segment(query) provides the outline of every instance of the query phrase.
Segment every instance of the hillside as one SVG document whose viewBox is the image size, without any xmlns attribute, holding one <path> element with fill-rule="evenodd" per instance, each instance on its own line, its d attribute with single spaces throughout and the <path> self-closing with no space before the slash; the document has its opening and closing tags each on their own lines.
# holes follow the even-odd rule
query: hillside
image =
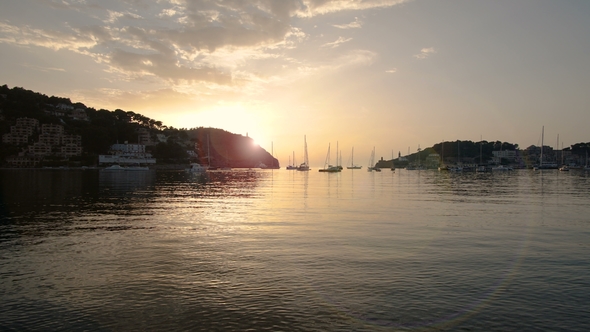
<svg viewBox="0 0 590 332">
<path fill-rule="evenodd" d="M 146 146 L 146 152 L 156 158 L 158 163 L 173 163 L 180 164 L 198 161 L 206 164 L 210 161 L 212 166 L 247 167 L 257 167 L 261 163 L 268 165 L 278 165 L 278 160 L 262 148 L 255 145 L 251 138 L 231 133 L 221 129 L 200 127 L 191 129 L 168 127 L 160 121 L 146 117 L 140 114 L 119 109 L 113 111 L 102 109 L 97 110 L 64 97 L 49 96 L 22 88 L 3 85 L 0 89 L 0 134 L 2 138 L 0 149 L 0 162 L 3 166 L 20 165 L 41 167 L 62 165 L 73 166 L 96 166 L 99 154 L 108 154 L 111 146 L 116 143 L 142 144 Z"/>
</svg>

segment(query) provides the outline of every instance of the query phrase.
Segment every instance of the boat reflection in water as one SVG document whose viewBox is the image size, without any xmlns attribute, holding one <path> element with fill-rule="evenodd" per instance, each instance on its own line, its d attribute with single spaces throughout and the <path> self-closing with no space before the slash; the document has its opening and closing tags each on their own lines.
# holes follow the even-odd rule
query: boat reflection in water
<svg viewBox="0 0 590 332">
<path fill-rule="evenodd" d="M 156 176 L 155 170 L 129 171 L 119 170 L 121 171 L 103 169 L 99 173 L 99 185 L 100 189 L 120 191 L 130 191 L 147 188 L 154 185 Z"/>
</svg>

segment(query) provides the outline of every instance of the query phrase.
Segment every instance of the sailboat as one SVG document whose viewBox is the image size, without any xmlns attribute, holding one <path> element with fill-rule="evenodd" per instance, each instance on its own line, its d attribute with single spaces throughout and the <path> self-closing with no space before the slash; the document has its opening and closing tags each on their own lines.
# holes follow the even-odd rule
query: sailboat
<svg viewBox="0 0 590 332">
<path fill-rule="evenodd" d="M 393 149 L 392 152 L 392 157 L 390 170 L 394 172 L 395 172 L 394 158 Z"/>
<path fill-rule="evenodd" d="M 295 157 L 294 152 L 293 150 L 293 162 L 291 165 L 291 160 L 289 156 L 289 165 L 285 168 L 288 170 L 296 170 L 297 168 L 295 161 Z"/>
<path fill-rule="evenodd" d="M 444 139 L 443 142 L 441 144 L 441 154 L 440 165 L 438 168 L 439 171 L 448 171 L 449 169 L 449 167 L 445 164 L 444 159 Z"/>
<path fill-rule="evenodd" d="M 304 161 L 301 165 L 297 167 L 297 171 L 308 171 L 310 170 L 308 158 L 307 145 L 306 141 L 306 137 L 304 134 Z"/>
<path fill-rule="evenodd" d="M 586 162 L 584 168 L 585 171 L 590 171 L 590 165 L 588 163 L 588 153 L 586 150 Z"/>
<path fill-rule="evenodd" d="M 560 152 L 561 156 L 561 162 L 562 166 L 558 169 L 561 171 L 570 171 L 570 167 L 564 163 L 563 145 L 563 143 L 562 142 L 562 147 Z M 559 141 L 559 134 L 558 136 L 558 143 Z"/>
<path fill-rule="evenodd" d="M 341 170 L 338 166 L 334 166 L 330 164 L 330 145 L 329 143 L 328 150 L 325 162 L 324 167 L 323 169 L 319 169 L 319 172 L 340 172 Z"/>
<path fill-rule="evenodd" d="M 477 169 L 476 167 L 476 172 L 486 172 L 486 167 L 483 163 L 482 154 L 483 141 L 481 135 L 480 137 L 480 150 L 479 163 Z"/>
<path fill-rule="evenodd" d="M 375 147 L 374 147 L 372 152 L 371 155 L 369 162 L 369 166 L 367 167 L 367 171 L 370 172 L 372 171 L 381 172 L 381 169 L 377 167 L 373 166 L 374 165 L 375 151 Z"/>
<path fill-rule="evenodd" d="M 271 149 L 272 165 L 270 166 L 268 166 L 262 163 L 260 163 L 259 167 L 263 169 L 280 169 L 280 165 L 276 165 L 274 157 L 274 145 L 272 141 L 271 143 Z"/>
<path fill-rule="evenodd" d="M 457 144 L 457 164 L 454 166 L 449 168 L 448 170 L 452 172 L 458 173 L 463 171 L 463 168 L 460 161 L 460 142 L 458 139 Z"/>
<path fill-rule="evenodd" d="M 354 165 L 354 147 L 352 147 L 351 160 L 351 165 L 346 167 L 348 168 L 346 169 L 361 169 L 362 167 L 363 166 Z"/>
<path fill-rule="evenodd" d="M 544 169 L 558 169 L 557 164 L 546 163 L 545 164 L 543 155 L 544 137 L 544 125 L 542 128 L 541 147 L 539 165 L 535 166 L 534 168 L 535 170 Z"/>
</svg>

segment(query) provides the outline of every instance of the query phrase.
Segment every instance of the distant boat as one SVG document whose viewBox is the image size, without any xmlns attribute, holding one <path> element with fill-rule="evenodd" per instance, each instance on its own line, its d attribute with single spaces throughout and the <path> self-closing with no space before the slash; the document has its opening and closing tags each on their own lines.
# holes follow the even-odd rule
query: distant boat
<svg viewBox="0 0 590 332">
<path fill-rule="evenodd" d="M 381 169 L 375 166 L 374 160 L 375 156 L 375 146 L 372 151 L 371 156 L 369 162 L 369 166 L 367 167 L 367 171 L 370 172 L 372 171 L 381 172 Z"/>
<path fill-rule="evenodd" d="M 513 169 L 512 167 L 501 165 L 499 165 L 495 167 L 492 167 L 492 171 L 496 172 L 497 171 L 512 171 Z"/>
<path fill-rule="evenodd" d="M 564 165 L 558 169 L 560 170 L 558 171 L 570 171 L 570 170 L 569 166 L 565 165 Z"/>
<path fill-rule="evenodd" d="M 361 169 L 362 167 L 363 166 L 354 165 L 354 147 L 352 148 L 351 159 L 351 165 L 346 167 L 348 168 L 346 169 Z"/>
<path fill-rule="evenodd" d="M 334 166 L 330 164 L 330 145 L 329 143 L 328 150 L 325 162 L 324 167 L 323 169 L 319 169 L 319 172 L 340 172 L 341 170 L 341 168 L 337 166 Z"/>
<path fill-rule="evenodd" d="M 110 166 L 103 169 L 103 171 L 149 171 L 149 168 L 146 166 L 135 165 L 123 167 L 117 164 L 115 164 Z"/>
<path fill-rule="evenodd" d="M 536 170 L 545 169 L 556 169 L 558 168 L 557 164 L 551 163 L 545 163 L 544 160 L 543 152 L 544 138 L 544 125 L 542 128 L 541 146 L 541 150 L 539 164 L 533 168 Z"/>
<path fill-rule="evenodd" d="M 394 162 L 394 158 L 393 149 L 392 151 L 392 157 L 390 170 L 394 172 L 395 170 Z"/>
<path fill-rule="evenodd" d="M 204 166 L 198 163 L 191 163 L 190 166 L 190 168 L 186 169 L 187 172 L 194 173 L 203 173 L 207 171 L 208 167 L 206 166 Z"/>
<path fill-rule="evenodd" d="M 280 169 L 280 166 L 275 164 L 274 153 L 274 145 L 272 141 L 271 143 L 271 149 L 272 165 L 269 166 L 263 163 L 261 163 L 257 166 L 262 169 Z"/>
<path fill-rule="evenodd" d="M 304 136 L 304 161 L 301 165 L 297 167 L 297 171 L 308 171 L 310 170 L 308 158 L 307 145 L 306 140 L 306 136 Z"/>
<path fill-rule="evenodd" d="M 480 150 L 479 163 L 477 169 L 476 167 L 476 172 L 486 172 L 487 170 L 486 166 L 483 163 L 482 154 L 482 150 L 483 142 L 481 136 L 480 137 Z"/>
<path fill-rule="evenodd" d="M 289 165 L 285 168 L 288 170 L 296 170 L 297 168 L 297 166 L 295 166 L 295 156 L 293 151 L 293 164 L 291 164 L 291 160 L 289 156 Z"/>
<path fill-rule="evenodd" d="M 115 165 L 112 165 L 103 169 L 103 171 L 124 171 L 125 169 L 125 168 L 117 164 L 113 164 Z"/>
</svg>

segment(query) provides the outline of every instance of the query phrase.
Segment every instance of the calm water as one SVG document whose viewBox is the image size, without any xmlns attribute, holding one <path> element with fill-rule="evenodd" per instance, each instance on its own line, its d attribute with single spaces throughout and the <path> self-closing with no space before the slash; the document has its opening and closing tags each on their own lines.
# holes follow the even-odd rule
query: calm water
<svg viewBox="0 0 590 332">
<path fill-rule="evenodd" d="M 110 174 L 98 171 L 0 170 L 0 330 L 89 330 L 112 331 L 132 330 L 259 331 L 263 330 L 312 331 L 587 331 L 590 313 L 590 175 L 581 171 L 536 173 L 527 169 L 501 174 L 450 174 L 427 171 L 385 170 L 380 173 L 345 170 L 339 174 L 280 170 L 212 172 L 204 177 L 181 172 L 165 171 L 129 174 Z"/>
</svg>

